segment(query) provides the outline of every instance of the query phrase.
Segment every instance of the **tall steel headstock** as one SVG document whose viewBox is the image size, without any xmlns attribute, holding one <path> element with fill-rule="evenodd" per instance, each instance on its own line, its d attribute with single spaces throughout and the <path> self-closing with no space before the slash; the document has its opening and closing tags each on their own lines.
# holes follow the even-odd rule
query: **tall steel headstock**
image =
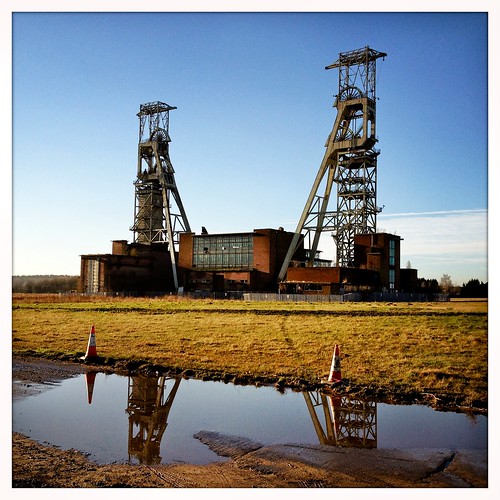
<svg viewBox="0 0 500 500">
<path fill-rule="evenodd" d="M 376 196 L 377 158 L 380 151 L 374 148 L 378 140 L 376 133 L 376 61 L 380 58 L 385 58 L 387 54 L 372 49 L 367 46 L 365 48 L 339 53 L 338 59 L 324 69 L 338 69 L 338 92 L 335 97 L 334 107 L 338 110 L 335 121 L 325 145 L 326 151 L 296 229 L 295 234 L 279 274 L 279 281 L 283 281 L 288 267 L 302 237 L 309 242 L 309 257 L 308 266 L 314 266 L 321 233 L 330 232 L 336 244 L 336 265 L 350 267 L 354 259 L 354 238 L 356 234 L 372 233 L 376 232 L 376 216 L 381 210 L 376 204 Z M 337 208 L 331 211 L 328 206 L 334 185 L 337 189 Z"/>
</svg>

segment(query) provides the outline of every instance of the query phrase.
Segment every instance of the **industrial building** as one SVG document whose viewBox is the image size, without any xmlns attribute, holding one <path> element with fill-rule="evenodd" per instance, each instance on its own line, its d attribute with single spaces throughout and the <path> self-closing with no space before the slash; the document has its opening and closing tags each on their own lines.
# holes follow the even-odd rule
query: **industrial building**
<svg viewBox="0 0 500 500">
<path fill-rule="evenodd" d="M 341 294 L 353 292 L 363 292 L 396 291 L 400 290 L 400 236 L 384 233 L 373 233 L 375 234 L 355 235 L 354 240 L 354 262 L 352 266 L 306 267 L 306 263 L 296 263 L 287 269 L 286 278 L 281 283 L 282 291 L 287 293 L 324 294 Z"/>
<path fill-rule="evenodd" d="M 215 292 L 238 291 L 265 291 L 276 290 L 277 279 L 279 270 L 295 233 L 287 232 L 281 229 L 255 229 L 252 233 L 208 234 L 196 235 L 192 233 L 182 233 L 180 240 L 179 269 L 183 276 L 184 290 L 189 291 L 211 291 Z M 297 250 L 297 254 L 303 253 L 303 247 Z"/>
<path fill-rule="evenodd" d="M 395 291 L 416 291 L 416 270 L 400 268 L 400 237 L 392 234 L 378 233 L 367 235 L 355 235 L 354 267 L 331 266 L 331 261 L 316 258 L 314 267 L 308 266 L 308 250 L 301 243 L 297 248 L 285 279 L 278 284 L 278 274 L 294 235 L 282 229 L 271 229 L 267 228 L 244 233 L 209 234 L 181 233 L 177 265 L 179 288 L 186 292 L 273 292 L 315 294 L 339 294 L 353 292 Z M 112 254 L 81 255 L 80 292 L 89 293 L 115 293 L 138 294 L 167 293 L 175 292 L 170 255 L 167 244 L 141 244 L 118 240 L 112 242 Z M 401 274 L 411 274 L 406 280 L 401 280 Z M 413 275 L 415 279 L 413 289 L 409 284 Z M 406 283 L 404 290 L 401 283 Z"/>
<path fill-rule="evenodd" d="M 383 209 L 377 206 L 377 159 L 380 153 L 375 147 L 378 141 L 376 133 L 376 61 L 387 54 L 366 47 L 339 54 L 338 60 L 325 68 L 339 70 L 339 88 L 333 105 L 337 112 L 333 127 L 325 145 L 326 151 L 295 232 L 267 228 L 238 233 L 209 234 L 204 227 L 200 235 L 192 232 L 175 180 L 175 174 L 169 154 L 170 136 L 170 113 L 175 107 L 159 101 L 141 105 L 139 111 L 139 138 L 135 187 L 133 242 L 113 241 L 111 254 L 82 255 L 79 291 L 83 293 L 122 293 L 131 294 L 197 292 L 276 292 L 308 294 L 340 294 L 352 292 L 404 291 L 413 292 L 417 284 L 417 271 L 412 269 L 400 269 L 400 246 L 402 240 L 399 236 L 377 231 L 376 216 Z M 336 263 L 322 258 L 318 247 L 322 233 L 331 234 L 336 246 Z M 336 209 L 329 210 L 328 205 L 336 186 Z"/>
<path fill-rule="evenodd" d="M 101 293 L 125 293 L 129 294 L 164 293 L 175 291 L 169 252 L 167 243 L 151 245 L 134 243 L 129 244 L 126 240 L 112 241 L 112 254 L 94 254 L 81 256 L 81 267 L 78 291 L 82 293 L 94 294 Z"/>
<path fill-rule="evenodd" d="M 203 234 L 199 235 L 189 232 L 181 233 L 178 255 L 176 252 L 178 288 L 174 287 L 170 254 L 166 243 L 147 244 L 131 243 L 122 240 L 112 241 L 112 254 L 81 255 L 80 291 L 86 293 L 119 293 L 136 294 L 164 293 L 175 292 L 179 290 L 196 292 L 267 291 L 275 289 L 279 270 L 294 234 L 280 229 L 257 229 L 252 232 L 227 234 Z M 304 253 L 303 248 L 296 253 L 303 259 Z"/>
</svg>

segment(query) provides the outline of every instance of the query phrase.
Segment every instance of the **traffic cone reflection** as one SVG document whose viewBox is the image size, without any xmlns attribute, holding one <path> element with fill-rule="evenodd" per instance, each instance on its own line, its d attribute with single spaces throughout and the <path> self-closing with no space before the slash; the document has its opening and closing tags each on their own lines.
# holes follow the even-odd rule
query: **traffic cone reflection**
<svg viewBox="0 0 500 500">
<path fill-rule="evenodd" d="M 338 383 L 342 381 L 341 373 L 340 360 L 340 351 L 339 347 L 336 343 L 335 345 L 329 377 L 328 380 L 329 383 Z"/>
<path fill-rule="evenodd" d="M 86 372 L 85 375 L 86 384 L 87 388 L 88 404 L 92 404 L 92 399 L 94 386 L 96 375 L 97 372 L 93 371 L 89 372 Z"/>
</svg>

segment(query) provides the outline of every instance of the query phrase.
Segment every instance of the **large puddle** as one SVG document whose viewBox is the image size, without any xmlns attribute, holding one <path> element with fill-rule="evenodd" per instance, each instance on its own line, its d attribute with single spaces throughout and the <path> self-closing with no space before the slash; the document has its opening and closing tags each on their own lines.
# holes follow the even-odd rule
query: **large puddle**
<svg viewBox="0 0 500 500">
<path fill-rule="evenodd" d="M 132 463 L 186 463 L 201 464 L 223 460 L 192 435 L 202 431 L 214 431 L 224 434 L 242 436 L 266 445 L 292 443 L 375 448 L 464 448 L 487 449 L 487 417 L 448 412 L 439 412 L 425 406 L 400 406 L 363 401 L 346 397 L 331 397 L 318 392 L 281 392 L 269 387 L 240 386 L 218 382 L 205 382 L 191 379 L 160 377 L 127 377 L 91 372 L 66 380 L 39 394 L 13 402 L 13 429 L 34 439 L 68 449 L 72 448 L 87 453 L 91 459 L 99 463 L 127 462 Z"/>
</svg>

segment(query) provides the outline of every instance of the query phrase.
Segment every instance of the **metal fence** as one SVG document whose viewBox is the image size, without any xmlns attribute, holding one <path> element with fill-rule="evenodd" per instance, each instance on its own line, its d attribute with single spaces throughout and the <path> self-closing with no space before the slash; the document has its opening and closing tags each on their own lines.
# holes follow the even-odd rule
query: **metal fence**
<svg viewBox="0 0 500 500">
<path fill-rule="evenodd" d="M 179 292 L 178 296 L 196 299 L 213 299 L 220 300 L 218 299 L 239 300 L 244 300 L 244 291 L 211 292 L 207 291 L 194 291 L 192 292 L 183 292 L 181 295 Z"/>
<path fill-rule="evenodd" d="M 448 294 L 400 293 L 399 292 L 361 293 L 347 293 L 339 295 L 307 294 L 295 294 L 279 293 L 231 291 L 223 292 L 196 291 L 179 293 L 176 296 L 197 299 L 234 300 L 257 301 L 305 302 L 358 302 L 362 301 L 371 302 L 448 302 L 450 299 Z M 156 297 L 160 298 L 169 295 L 176 295 L 175 293 L 169 292 L 152 292 L 148 293 L 120 292 L 101 292 L 95 293 L 70 294 L 72 295 L 114 297 L 132 297 L 139 296 Z"/>
<path fill-rule="evenodd" d="M 414 293 L 385 292 L 376 293 L 374 292 L 369 294 L 368 301 L 375 301 L 398 302 L 448 302 L 450 299 L 448 294 L 442 294 L 436 293 L 432 294 Z"/>
<path fill-rule="evenodd" d="M 300 302 L 357 302 L 361 301 L 374 302 L 378 301 L 383 302 L 445 302 L 450 300 L 448 294 L 429 294 L 409 293 L 387 292 L 385 293 L 350 293 L 339 295 L 325 295 L 319 294 L 315 295 L 303 294 L 251 293 L 244 293 L 242 298 L 247 301 L 267 301 Z"/>
<path fill-rule="evenodd" d="M 306 294 L 290 294 L 282 293 L 284 294 L 272 293 L 245 293 L 242 299 L 249 301 L 271 301 L 294 302 L 342 302 L 350 300 L 361 300 L 361 298 L 349 298 L 350 295 L 361 295 L 359 294 L 331 295 L 316 294 L 312 295 Z"/>
</svg>

